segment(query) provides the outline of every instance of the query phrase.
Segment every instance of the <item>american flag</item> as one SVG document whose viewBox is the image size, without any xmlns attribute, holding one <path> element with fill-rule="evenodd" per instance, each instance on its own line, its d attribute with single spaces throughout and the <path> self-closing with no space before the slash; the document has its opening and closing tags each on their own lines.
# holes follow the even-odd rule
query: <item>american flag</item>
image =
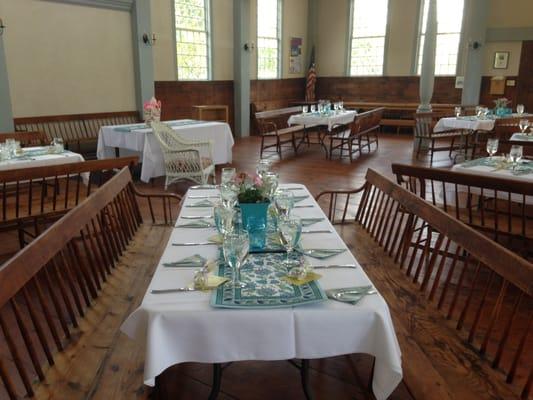
<svg viewBox="0 0 533 400">
<path fill-rule="evenodd" d="M 309 68 L 307 73 L 306 82 L 306 86 L 305 101 L 315 101 L 315 92 L 316 78 L 317 80 L 315 61 L 314 62 L 315 56 L 315 50 L 313 46 L 311 55 L 311 59 Z"/>
</svg>

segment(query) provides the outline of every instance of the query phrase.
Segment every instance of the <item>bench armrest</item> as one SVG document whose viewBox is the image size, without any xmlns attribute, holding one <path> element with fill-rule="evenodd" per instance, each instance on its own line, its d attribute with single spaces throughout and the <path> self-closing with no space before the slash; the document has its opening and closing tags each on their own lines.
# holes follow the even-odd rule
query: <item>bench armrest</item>
<svg viewBox="0 0 533 400">
<path fill-rule="evenodd" d="M 146 193 L 138 190 L 132 183 L 131 187 L 136 197 L 147 199 L 148 204 L 151 218 L 154 225 L 156 225 L 156 216 L 154 212 L 154 204 L 157 200 L 161 200 L 161 205 L 162 217 L 164 222 L 158 225 L 173 225 L 174 221 L 173 210 L 175 205 L 181 205 L 182 199 L 180 195 L 169 193 L 164 192 L 154 193 Z M 161 217 L 160 213 L 157 217 Z M 177 211 L 176 216 L 177 218 Z"/>
</svg>

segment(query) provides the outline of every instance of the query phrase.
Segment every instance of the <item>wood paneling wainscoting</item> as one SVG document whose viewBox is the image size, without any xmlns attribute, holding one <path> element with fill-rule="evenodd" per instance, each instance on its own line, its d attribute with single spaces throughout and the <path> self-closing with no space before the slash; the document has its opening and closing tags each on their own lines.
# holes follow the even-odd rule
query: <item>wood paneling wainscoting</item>
<svg viewBox="0 0 533 400">
<path fill-rule="evenodd" d="M 251 80 L 250 101 L 256 105 L 258 111 L 288 107 L 291 102 L 298 101 L 302 101 L 305 97 L 305 78 L 289 78 L 291 79 Z"/>
<path fill-rule="evenodd" d="M 332 99 L 340 99 L 348 101 L 415 103 L 419 102 L 419 76 L 407 76 L 397 77 L 381 76 L 379 77 L 318 77 L 317 82 L 317 98 Z M 455 76 L 441 76 L 435 78 L 434 91 L 432 103 L 456 104 L 461 102 L 461 89 L 455 89 Z M 511 100 L 514 106 L 516 102 L 516 87 L 506 87 L 504 96 L 494 96 L 489 94 L 490 77 L 486 76 L 482 78 L 480 98 L 480 103 L 493 107 L 493 100 L 500 97 L 506 97 Z M 519 83 L 516 76 L 511 76 L 506 79 L 515 79 Z"/>
<path fill-rule="evenodd" d="M 175 119 L 194 118 L 193 105 L 227 105 L 229 108 L 229 119 L 232 130 L 234 129 L 234 88 L 233 81 L 155 81 L 155 97 L 162 102 L 162 120 Z"/>
</svg>

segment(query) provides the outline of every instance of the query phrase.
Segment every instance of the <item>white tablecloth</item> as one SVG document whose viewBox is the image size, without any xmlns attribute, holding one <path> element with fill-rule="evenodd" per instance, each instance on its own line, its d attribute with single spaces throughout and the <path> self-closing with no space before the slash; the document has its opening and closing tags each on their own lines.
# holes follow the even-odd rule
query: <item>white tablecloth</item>
<svg viewBox="0 0 533 400">
<path fill-rule="evenodd" d="M 66 151 L 60 154 L 47 154 L 31 156 L 29 159 L 14 159 L 2 161 L 0 163 L 0 170 L 8 170 L 26 168 L 38 167 L 80 162 L 85 161 L 82 155 L 74 152 Z M 33 151 L 42 150 L 42 147 L 28 147 L 23 149 L 26 151 Z"/>
<path fill-rule="evenodd" d="M 202 246 L 186 247 L 170 246 L 171 242 L 189 242 L 204 241 L 216 232 L 214 228 L 202 229 L 175 228 L 141 305 L 122 325 L 122 331 L 134 339 L 147 342 L 144 375 L 146 385 L 153 385 L 155 377 L 171 365 L 186 362 L 219 363 L 243 360 L 283 360 L 297 358 L 313 359 L 355 353 L 366 353 L 376 356 L 372 390 L 378 399 L 386 399 L 402 379 L 401 354 L 387 304 L 380 295 L 369 295 L 355 306 L 329 300 L 322 303 L 291 308 L 259 310 L 239 310 L 212 308 L 209 304 L 210 294 L 201 292 L 165 294 L 151 294 L 150 290 L 181 287 L 192 282 L 194 269 L 164 268 L 161 263 L 175 261 L 197 253 L 214 260 L 218 254 L 217 246 Z M 314 208 L 296 208 L 292 213 L 304 217 L 324 217 L 324 221 L 311 225 L 312 229 L 331 229 L 333 233 L 301 234 L 304 248 L 339 248 L 346 247 L 313 198 L 309 198 L 297 204 L 313 204 Z M 320 284 L 324 289 L 371 284 L 362 268 L 352 269 L 317 270 L 321 275 Z M 349 250 L 326 260 L 308 259 L 314 265 L 358 263 Z M 213 210 L 209 208 L 185 208 L 181 209 L 183 215 L 210 215 Z M 214 194 L 215 190 L 193 190 L 193 195 Z M 184 205 L 200 200 L 185 198 Z M 303 185 L 299 185 L 302 189 L 298 194 L 308 193 Z M 179 218 L 177 224 L 189 221 Z"/>
<path fill-rule="evenodd" d="M 493 129 L 495 124 L 495 120 L 491 119 L 479 119 L 475 117 L 461 117 L 459 118 L 453 117 L 440 118 L 434 128 L 434 132 L 438 133 L 442 131 L 457 129 L 461 129 L 474 131 L 479 130 L 484 130 L 489 131 Z"/>
<path fill-rule="evenodd" d="M 165 169 L 163 155 L 157 138 L 152 134 L 151 129 L 141 129 L 128 132 L 114 130 L 120 126 L 103 126 L 100 130 L 98 139 L 97 154 L 98 159 L 115 158 L 115 148 L 120 148 L 120 155 L 138 155 L 142 163 L 141 180 L 148 183 L 152 177 L 165 176 Z M 212 157 L 215 164 L 221 164 L 232 163 L 232 149 L 234 142 L 230 127 L 227 123 L 215 122 L 204 122 L 171 127 L 188 139 L 197 140 L 212 139 L 214 153 Z"/>
<path fill-rule="evenodd" d="M 330 115 L 324 115 L 317 113 L 311 113 L 291 115 L 289 118 L 288 123 L 290 125 L 303 125 L 306 127 L 322 126 L 326 126 L 330 132 L 332 128 L 335 124 L 347 124 L 353 121 L 358 112 L 355 111 L 345 111 L 336 113 L 332 111 Z"/>
<path fill-rule="evenodd" d="M 515 133 L 511 136 L 510 140 L 513 141 L 525 141 L 529 142 L 529 141 L 533 142 L 533 133 L 528 133 L 530 134 L 524 133 Z"/>
</svg>

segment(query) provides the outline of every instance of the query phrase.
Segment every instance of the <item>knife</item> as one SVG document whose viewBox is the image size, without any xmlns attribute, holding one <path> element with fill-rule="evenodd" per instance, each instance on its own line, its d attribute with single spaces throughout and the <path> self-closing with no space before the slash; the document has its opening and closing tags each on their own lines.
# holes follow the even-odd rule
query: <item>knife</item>
<svg viewBox="0 0 533 400">
<path fill-rule="evenodd" d="M 329 230 L 302 230 L 301 233 L 303 234 L 320 233 L 330 233 L 333 231 Z"/>
<path fill-rule="evenodd" d="M 172 243 L 173 246 L 192 246 L 211 245 L 218 245 L 217 243 L 209 242 L 202 242 L 196 243 L 190 242 L 186 242 L 184 243 Z"/>
<path fill-rule="evenodd" d="M 311 208 L 315 206 L 313 205 L 297 205 L 292 208 Z"/>
<path fill-rule="evenodd" d="M 197 215 L 192 216 L 182 216 L 179 218 L 186 219 L 206 219 L 213 218 L 213 216 L 211 215 L 199 216 L 201 215 Z"/>
<path fill-rule="evenodd" d="M 350 268 L 354 269 L 358 267 L 354 264 L 340 264 L 338 265 L 323 265 L 311 266 L 312 269 L 320 269 L 339 268 Z"/>
<path fill-rule="evenodd" d="M 188 287 L 180 287 L 182 288 L 166 289 L 155 289 L 151 290 L 151 293 L 154 294 L 162 294 L 178 292 L 183 292 L 198 291 L 199 289 L 192 288 Z"/>
</svg>

